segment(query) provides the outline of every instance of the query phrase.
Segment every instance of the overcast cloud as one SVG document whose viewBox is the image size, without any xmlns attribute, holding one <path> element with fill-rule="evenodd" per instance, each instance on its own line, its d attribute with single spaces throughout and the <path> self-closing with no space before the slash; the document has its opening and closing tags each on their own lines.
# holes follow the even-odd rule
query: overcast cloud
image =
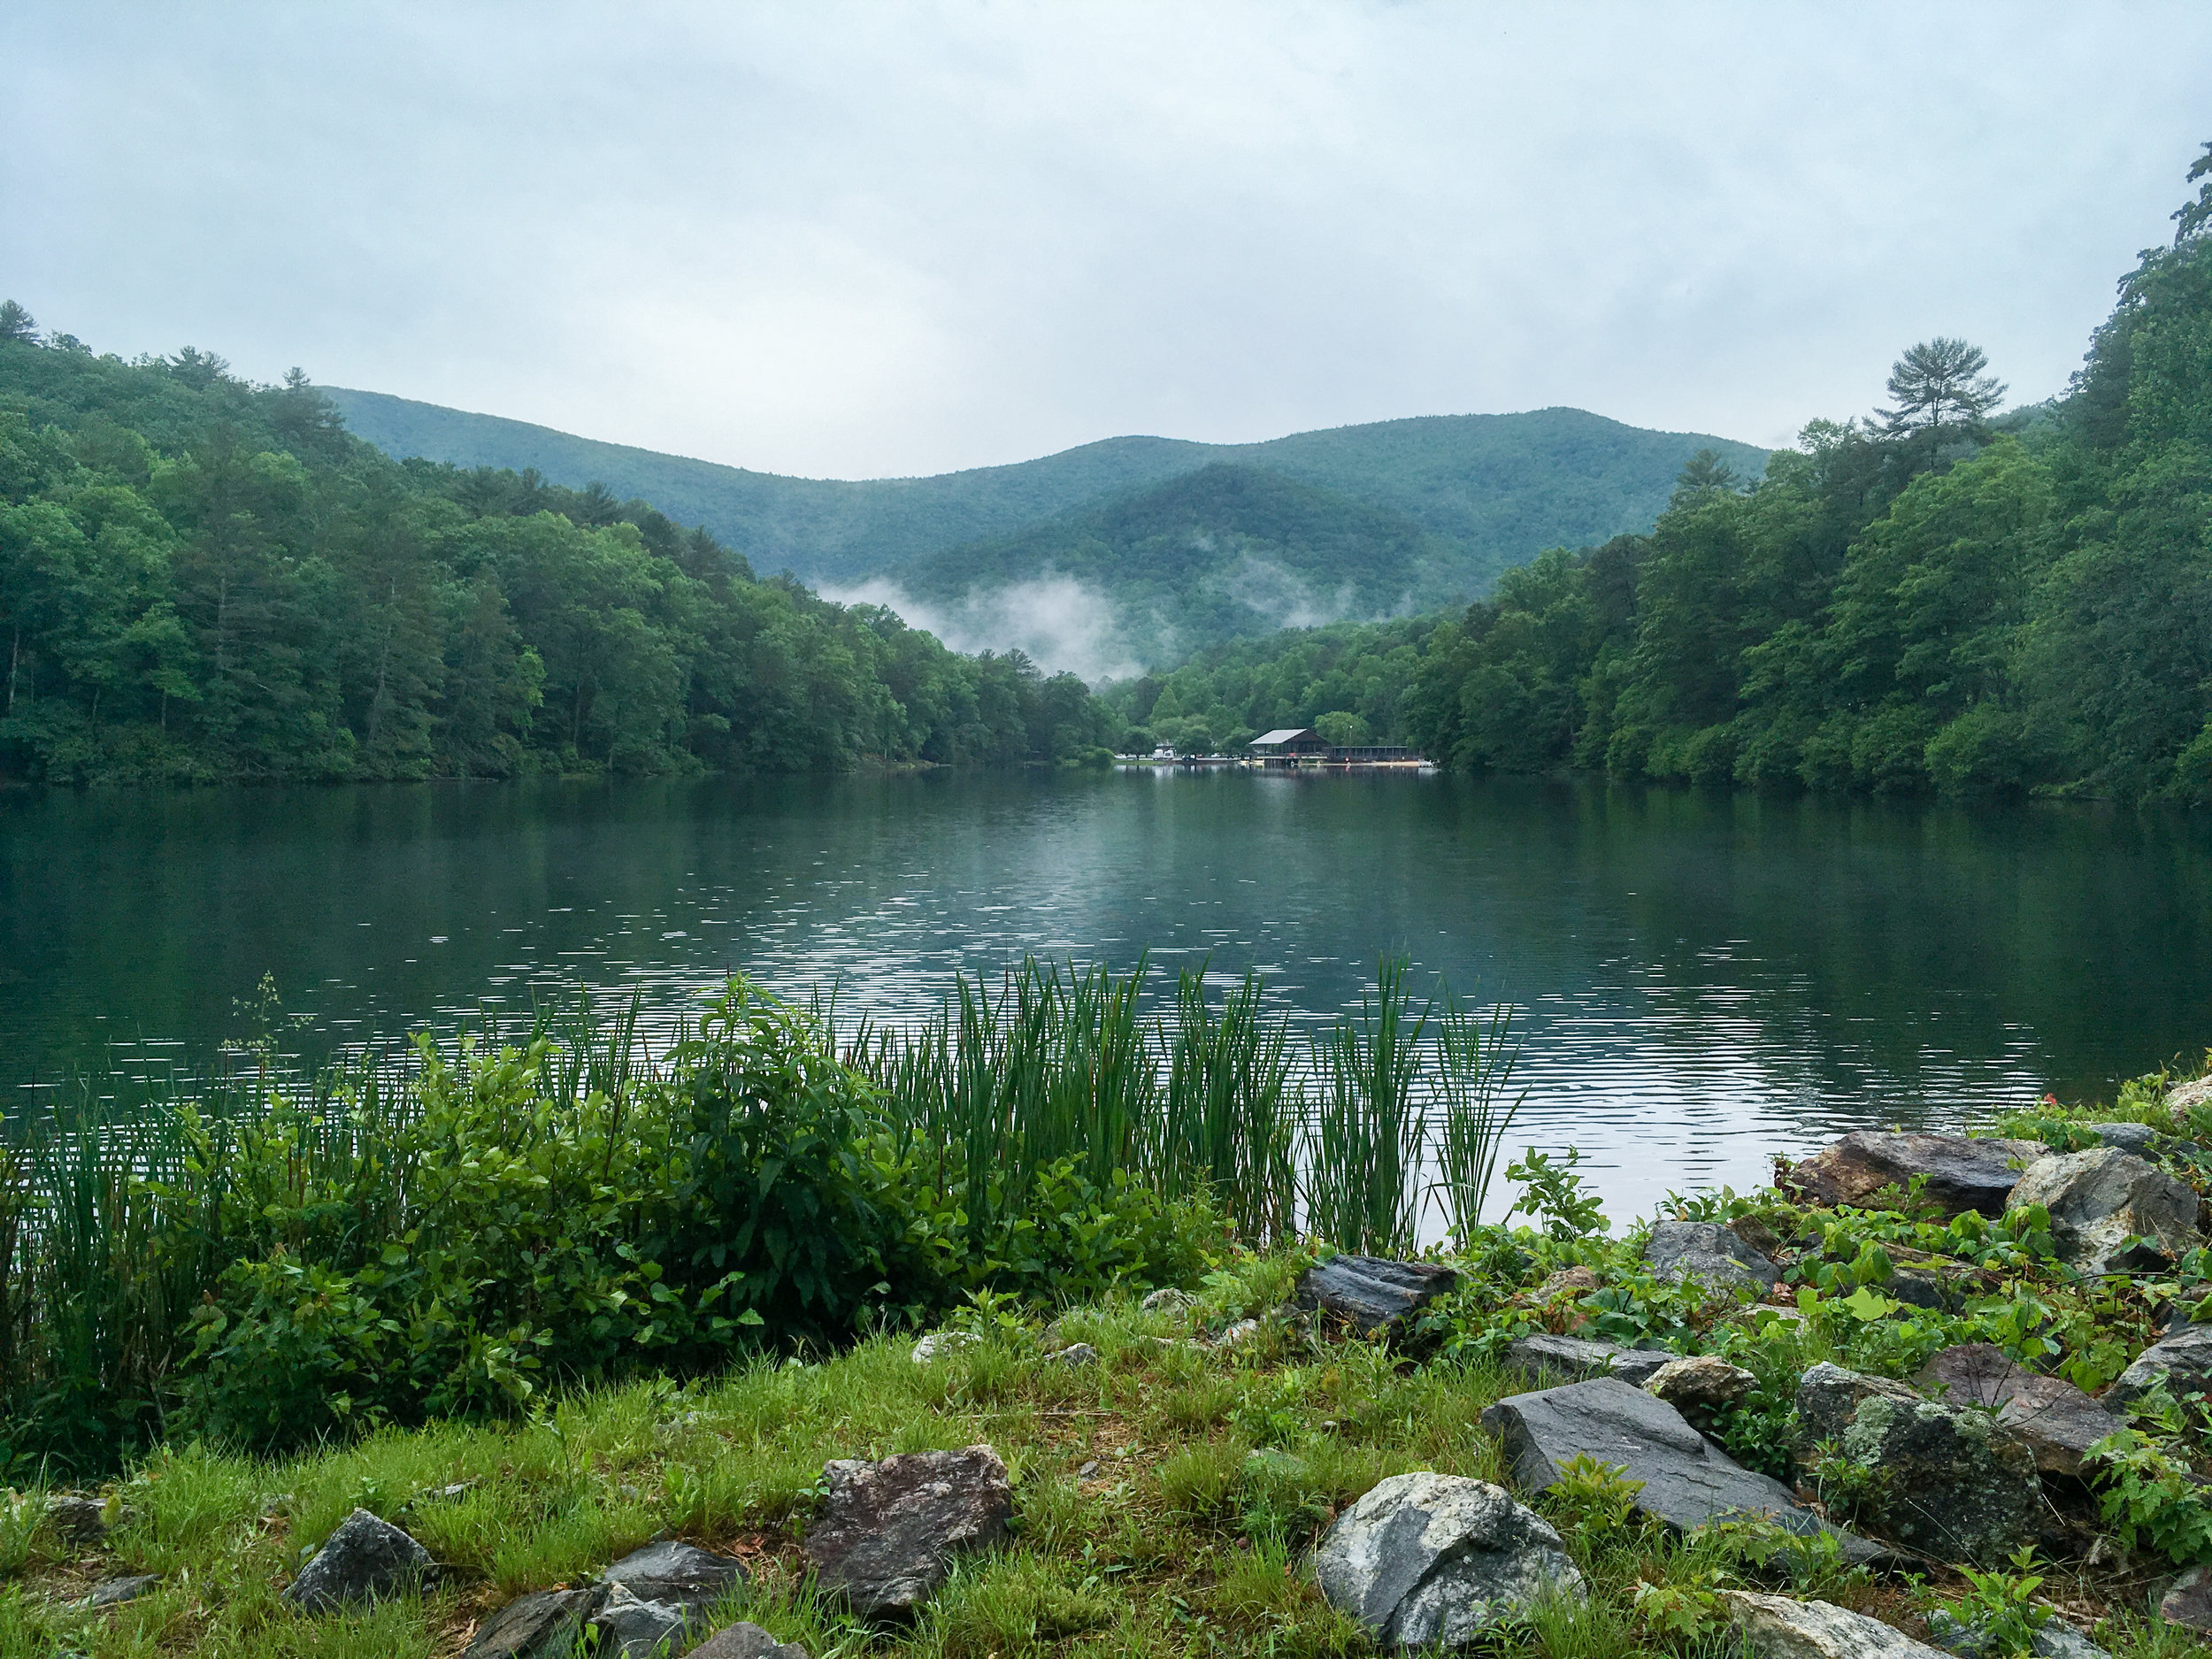
<svg viewBox="0 0 2212 1659">
<path fill-rule="evenodd" d="M 856 478 L 1018 460 L 1116 433 L 1236 441 L 1402 415 L 1578 405 L 1631 422 L 1780 443 L 1809 417 L 1865 411 L 1900 347 L 1939 332 L 1979 342 L 2022 401 L 2060 390 L 2137 250 L 2167 237 L 2186 166 L 2212 127 L 2212 5 L 1398 5 L 1247 4 L 783 5 L 119 4 L 15 0 L 0 55 L 0 291 L 104 350 L 217 349 L 256 379 L 284 371 L 753 467 Z"/>
</svg>

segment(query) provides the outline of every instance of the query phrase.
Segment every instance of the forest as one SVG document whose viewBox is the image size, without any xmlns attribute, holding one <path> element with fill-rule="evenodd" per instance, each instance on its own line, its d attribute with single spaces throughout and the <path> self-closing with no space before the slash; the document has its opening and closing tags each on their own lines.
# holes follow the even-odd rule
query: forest
<svg viewBox="0 0 2212 1659">
<path fill-rule="evenodd" d="M 1653 533 L 1540 556 L 1431 637 L 1402 710 L 1402 734 L 1459 770 L 1601 769 L 1624 778 L 1885 793 L 2053 794 L 2212 802 L 2212 144 L 2187 176 L 2202 188 L 2177 211 L 2175 241 L 2144 253 L 2062 397 L 1995 419 L 2003 389 L 1973 346 L 1940 337 L 1909 350 L 1888 383 L 1893 405 L 1868 419 L 1814 422 L 1750 484 L 1711 455 L 1691 463 Z"/>
<path fill-rule="evenodd" d="M 0 779 L 58 782 L 371 780 L 837 769 L 862 763 L 1103 764 L 1121 722 L 1072 675 L 1046 675 L 1020 653 L 961 657 L 881 608 L 826 603 L 789 576 L 762 576 L 716 538 L 603 488 L 560 488 L 529 472 L 394 460 L 347 432 L 333 403 L 296 369 L 282 386 L 251 386 L 200 349 L 127 363 L 63 334 L 44 337 L 12 300 L 0 317 Z"/>
</svg>

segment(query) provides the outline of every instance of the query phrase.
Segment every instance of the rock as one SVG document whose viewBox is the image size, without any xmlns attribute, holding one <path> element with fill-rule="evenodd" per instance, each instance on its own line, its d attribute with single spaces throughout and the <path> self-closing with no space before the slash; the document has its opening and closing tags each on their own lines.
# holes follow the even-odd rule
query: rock
<svg viewBox="0 0 2212 1659">
<path fill-rule="evenodd" d="M 972 1344 L 975 1339 L 968 1333 L 956 1331 L 941 1331 L 926 1334 L 916 1341 L 910 1356 L 916 1364 L 926 1364 L 942 1356 L 949 1355 Z"/>
<path fill-rule="evenodd" d="M 1101 1356 L 1096 1348 L 1090 1343 L 1079 1342 L 1060 1349 L 1048 1357 L 1050 1363 L 1074 1369 L 1087 1367 L 1099 1363 Z"/>
<path fill-rule="evenodd" d="M 1214 1340 L 1216 1346 L 1233 1348 L 1256 1338 L 1261 1333 L 1261 1325 L 1257 1319 L 1248 1317 L 1236 1321 L 1223 1330 Z"/>
<path fill-rule="evenodd" d="M 2034 1453 L 2018 1434 L 1980 1409 L 1924 1400 L 1901 1383 L 1858 1374 L 1823 1361 L 1803 1373 L 1796 1399 L 1801 1450 L 1808 1455 L 1819 1442 L 1834 1441 L 1841 1455 L 1876 1472 L 1871 1488 L 1859 1502 L 1873 1525 L 1913 1549 L 1944 1561 L 1992 1564 L 2037 1535 L 2044 1508 Z"/>
<path fill-rule="evenodd" d="M 1999 1423 L 2012 1429 L 2030 1448 L 2039 1471 L 2078 1479 L 2083 1474 L 2082 1457 L 2091 1446 L 2114 1431 L 2114 1420 L 2095 1401 L 2064 1379 L 2029 1371 L 1993 1344 L 1960 1344 L 1934 1355 L 1914 1380 L 1930 1398 L 1997 1410 Z"/>
<path fill-rule="evenodd" d="M 1663 1221 L 1654 1224 L 1643 1255 L 1655 1277 L 1663 1279 L 1691 1279 L 1715 1291 L 1761 1295 L 1776 1282 L 1778 1276 L 1774 1263 L 1743 1241 L 1733 1231 L 1712 1223 Z"/>
<path fill-rule="evenodd" d="M 1674 1407 L 1692 1425 L 1709 1436 L 1716 1432 L 1720 1413 L 1740 1402 L 1757 1386 L 1755 1375 L 1713 1356 L 1699 1356 L 1671 1360 L 1659 1368 L 1643 1386 L 1647 1393 Z"/>
<path fill-rule="evenodd" d="M 1562 1471 L 1578 1455 L 1622 1468 L 1625 1479 L 1642 1483 L 1634 1508 L 1685 1531 L 1724 1517 L 1763 1515 L 1799 1536 L 1833 1530 L 1854 1563 L 1876 1560 L 1882 1552 L 1850 1533 L 1829 1528 L 1810 1510 L 1799 1507 L 1788 1488 L 1767 1476 L 1745 1469 L 1705 1440 L 1672 1406 L 1616 1378 L 1605 1377 L 1565 1386 L 1507 1397 L 1486 1409 L 1480 1421 L 1502 1440 L 1516 1483 L 1527 1491 L 1542 1491 L 1560 1479 Z"/>
<path fill-rule="evenodd" d="M 435 1576 L 436 1567 L 427 1551 L 403 1530 L 357 1507 L 332 1533 L 282 1594 L 281 1599 L 299 1612 L 324 1612 L 353 1601 L 384 1599 L 416 1589 Z"/>
<path fill-rule="evenodd" d="M 1140 1307 L 1142 1312 L 1179 1315 L 1195 1306 L 1196 1299 L 1180 1289 L 1167 1287 L 1150 1292 L 1141 1301 Z"/>
<path fill-rule="evenodd" d="M 506 1604 L 480 1624 L 464 1655 L 464 1659 L 566 1659 L 606 1597 L 606 1586 L 593 1585 L 570 1590 L 528 1593 Z"/>
<path fill-rule="evenodd" d="M 772 1634 L 754 1624 L 741 1622 L 717 1632 L 711 1639 L 691 1651 L 688 1659 L 811 1659 L 806 1649 L 801 1645 L 779 1643 Z"/>
<path fill-rule="evenodd" d="M 424 1489 L 410 1500 L 406 1507 L 412 1509 L 424 1505 L 453 1502 L 464 1497 L 480 1483 L 474 1480 L 466 1480 L 433 1488 Z"/>
<path fill-rule="evenodd" d="M 2090 1133 L 2097 1135 L 2101 1144 L 2147 1159 L 2154 1156 L 2154 1142 L 2162 1138 L 2150 1125 L 2133 1122 L 2095 1123 L 2088 1126 Z"/>
<path fill-rule="evenodd" d="M 596 1640 L 593 1651 L 597 1659 L 666 1659 L 667 1655 L 682 1652 L 693 1633 L 703 1629 L 704 1621 L 688 1609 L 669 1602 L 641 1599 L 618 1582 L 609 1585 L 590 1625 Z"/>
<path fill-rule="evenodd" d="M 1373 1487 L 1334 1520 L 1314 1550 L 1314 1572 L 1324 1596 L 1387 1647 L 1458 1647 L 1551 1594 L 1581 1601 L 1587 1589 L 1551 1525 L 1487 1482 L 1423 1471 L 1391 1477 Z"/>
<path fill-rule="evenodd" d="M 2184 1111 L 2212 1102 L 2212 1075 L 2201 1079 L 2171 1085 L 2167 1091 L 2164 1102 L 2170 1110 Z"/>
<path fill-rule="evenodd" d="M 1927 1617 L 1931 1638 L 1941 1649 L 1971 1659 L 2006 1659 L 2009 1650 L 1990 1651 L 1984 1624 L 1962 1624 L 1939 1608 Z M 2038 1659 L 2111 1659 L 2110 1655 L 2069 1624 L 2054 1617 L 2032 1635 L 2028 1652 Z"/>
<path fill-rule="evenodd" d="M 804 1550 L 823 1590 L 842 1595 L 858 1617 L 871 1620 L 909 1617 L 942 1581 L 956 1555 L 995 1544 L 1005 1536 L 1013 1502 L 1006 1467 L 990 1447 L 978 1444 L 964 1450 L 904 1454 L 874 1463 L 840 1459 L 825 1465 L 829 1494 L 805 1542 Z"/>
<path fill-rule="evenodd" d="M 2212 1323 L 2184 1325 L 2141 1353 L 2100 1398 L 2106 1411 L 2124 1417 L 2126 1405 L 2151 1391 L 2162 1377 L 2174 1394 L 2212 1392 Z"/>
<path fill-rule="evenodd" d="M 1412 1314 L 1457 1283 L 1455 1271 L 1435 1263 L 1342 1255 L 1309 1269 L 1300 1279 L 1291 1303 L 1298 1311 L 1324 1314 L 1327 1320 L 1364 1336 L 1402 1330 Z"/>
<path fill-rule="evenodd" d="M 2103 1274 L 2156 1267 L 2200 1241 L 2196 1228 L 2199 1199 L 2190 1185 L 2139 1157 L 2108 1146 L 2043 1158 L 2030 1167 L 2009 1194 L 2008 1208 L 2041 1204 L 2048 1210 L 2056 1254 L 2086 1274 Z M 2129 1244 L 2138 1236 L 2155 1243 Z"/>
<path fill-rule="evenodd" d="M 1599 1288 L 1601 1281 L 1595 1271 L 1587 1266 L 1576 1265 L 1551 1272 L 1533 1292 L 1536 1301 L 1548 1302 L 1555 1297 L 1570 1294 L 1578 1296 Z"/>
<path fill-rule="evenodd" d="M 2159 1616 L 2167 1623 L 2199 1631 L 2212 1632 L 2212 1566 L 2198 1565 L 2186 1570 L 2165 1594 L 2159 1603 Z"/>
<path fill-rule="evenodd" d="M 740 1561 L 679 1540 L 664 1540 L 646 1545 L 608 1567 L 600 1577 L 607 1583 L 620 1585 L 639 1601 L 674 1605 L 701 1617 L 748 1578 L 747 1571 Z"/>
<path fill-rule="evenodd" d="M 1720 1602 L 1755 1659 L 1941 1659 L 1940 1652 L 1875 1619 L 1826 1603 L 1741 1591 L 1719 1591 Z"/>
<path fill-rule="evenodd" d="M 1789 1181 L 1821 1205 L 1862 1205 L 1886 1186 L 1906 1189 L 1915 1175 L 1927 1176 L 1923 1199 L 1947 1219 L 1969 1209 L 1999 1219 L 2021 1170 L 2047 1153 L 2041 1141 L 1877 1131 L 1855 1131 L 1792 1169 Z"/>
<path fill-rule="evenodd" d="M 1539 1387 L 1579 1381 L 1593 1376 L 1609 1375 L 1640 1386 L 1678 1356 L 1664 1350 L 1625 1349 L 1612 1344 L 1574 1337 L 1539 1334 L 1515 1340 L 1506 1349 L 1505 1366 Z"/>
<path fill-rule="evenodd" d="M 160 1575 L 134 1575 L 106 1578 L 96 1585 L 82 1603 L 87 1609 L 98 1609 L 137 1600 L 151 1593 L 160 1583 Z"/>
<path fill-rule="evenodd" d="M 58 1494 L 47 1499 L 44 1514 L 64 1544 L 78 1546 L 99 1542 L 107 1532 L 104 1507 L 100 1499 L 73 1494 Z"/>
</svg>

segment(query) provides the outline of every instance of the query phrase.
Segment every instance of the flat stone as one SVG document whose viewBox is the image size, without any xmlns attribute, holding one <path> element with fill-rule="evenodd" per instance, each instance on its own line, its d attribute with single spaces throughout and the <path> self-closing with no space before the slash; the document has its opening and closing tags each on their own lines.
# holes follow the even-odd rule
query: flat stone
<svg viewBox="0 0 2212 1659">
<path fill-rule="evenodd" d="M 1073 1369 L 1093 1366 L 1100 1363 L 1100 1353 L 1093 1344 L 1079 1341 L 1060 1349 L 1048 1356 L 1048 1363 Z"/>
<path fill-rule="evenodd" d="M 1005 1537 L 1013 1500 L 1006 1467 L 990 1447 L 978 1444 L 964 1450 L 904 1454 L 873 1463 L 840 1459 L 825 1465 L 829 1494 L 803 1547 L 822 1590 L 844 1598 L 859 1617 L 871 1620 L 908 1618 L 938 1588 L 957 1555 L 995 1544 Z"/>
<path fill-rule="evenodd" d="M 1335 1519 L 1315 1549 L 1314 1571 L 1320 1589 L 1330 1603 L 1358 1621 L 1386 1648 L 1458 1647 L 1549 1596 L 1580 1601 L 1587 1590 L 1555 1528 L 1496 1485 L 1424 1471 L 1385 1479 Z"/>
<path fill-rule="evenodd" d="M 701 1615 L 748 1579 L 747 1571 L 740 1561 L 675 1540 L 663 1540 L 646 1545 L 609 1566 L 600 1577 L 609 1584 L 619 1584 L 641 1601 L 670 1603 Z"/>
<path fill-rule="evenodd" d="M 756 1624 L 741 1622 L 725 1628 L 690 1652 L 687 1659 L 811 1659 L 807 1650 L 800 1645 L 780 1643 L 770 1633 Z"/>
<path fill-rule="evenodd" d="M 2048 1153 L 2041 1141 L 1878 1131 L 1855 1131 L 1792 1169 L 1789 1181 L 1823 1206 L 1863 1205 L 1886 1186 L 1906 1189 L 1915 1175 L 1927 1176 L 1923 1199 L 1947 1219 L 1970 1209 L 1994 1219 L 2001 1217 L 2007 1200 L 2026 1166 Z"/>
<path fill-rule="evenodd" d="M 1685 1532 L 1717 1519 L 1763 1516 L 1801 1537 L 1830 1531 L 1841 1540 L 1847 1561 L 1874 1562 L 1883 1552 L 1799 1506 L 1790 1490 L 1768 1476 L 1744 1468 L 1709 1442 L 1671 1406 L 1615 1377 L 1604 1378 L 1502 1399 L 1482 1413 L 1482 1425 L 1502 1439 L 1515 1483 L 1531 1493 L 1550 1487 L 1578 1455 L 1621 1468 L 1626 1479 L 1642 1483 L 1633 1502 L 1638 1510 Z"/>
<path fill-rule="evenodd" d="M 1875 1526 L 1909 1548 L 1944 1561 L 1992 1564 L 2037 1535 L 2044 1510 L 2035 1455 L 2020 1436 L 1977 1407 L 1925 1401 L 1904 1385 L 1821 1362 L 1803 1372 L 1796 1399 L 1801 1452 L 1809 1456 L 1817 1444 L 1833 1441 L 1843 1455 L 1876 1472 L 1872 1488 L 1860 1498 L 1861 1511 Z"/>
<path fill-rule="evenodd" d="M 1141 1310 L 1146 1313 L 1179 1315 L 1195 1306 L 1196 1299 L 1185 1291 L 1171 1286 L 1151 1291 L 1142 1298 L 1140 1303 Z"/>
<path fill-rule="evenodd" d="M 1626 1349 L 1613 1344 L 1575 1337 L 1539 1333 L 1514 1340 L 1507 1348 L 1504 1366 L 1539 1387 L 1580 1381 L 1594 1376 L 1612 1376 L 1640 1387 L 1678 1356 L 1664 1350 Z"/>
<path fill-rule="evenodd" d="M 1942 1649 L 1967 1659 L 2008 1659 L 2009 1650 L 1991 1650 L 1984 1624 L 1962 1624 L 1939 1608 L 1927 1617 L 1931 1638 Z M 2032 1635 L 2028 1652 L 2037 1659 L 2111 1659 L 2109 1655 L 2068 1623 L 2054 1617 Z"/>
<path fill-rule="evenodd" d="M 2164 1378 L 2174 1394 L 2212 1392 L 2212 1324 L 2196 1324 L 2183 1326 L 2142 1352 L 2100 1398 L 2106 1411 L 2124 1417 L 2127 1404 L 2148 1393 Z"/>
<path fill-rule="evenodd" d="M 1439 1263 L 1340 1255 L 1308 1270 L 1300 1279 L 1291 1303 L 1298 1311 L 1317 1314 L 1363 1336 L 1402 1329 L 1411 1315 L 1456 1284 L 1457 1272 Z"/>
<path fill-rule="evenodd" d="M 1916 1376 L 1916 1383 L 1928 1397 L 1955 1404 L 1970 1404 L 1998 1411 L 1998 1422 L 2014 1431 L 2031 1448 L 2039 1471 L 2078 1479 L 2083 1473 L 2082 1458 L 2091 1446 L 2115 1431 L 2114 1419 L 2092 1398 L 2066 1380 L 2024 1368 L 1993 1343 L 1956 1345 L 1934 1356 Z"/>
<path fill-rule="evenodd" d="M 48 1498 L 45 1508 L 46 1518 L 64 1544 L 78 1546 L 100 1542 L 107 1532 L 104 1506 L 100 1499 L 74 1494 L 59 1494 Z"/>
<path fill-rule="evenodd" d="M 1775 1264 L 1728 1228 L 1710 1223 L 1665 1220 L 1654 1224 L 1643 1254 L 1654 1277 L 1663 1279 L 1689 1279 L 1712 1290 L 1734 1294 L 1763 1295 L 1779 1278 Z"/>
<path fill-rule="evenodd" d="M 1719 1601 L 1755 1659 L 1942 1659 L 1941 1652 L 1878 1620 L 1826 1603 L 1735 1590 L 1719 1591 Z"/>
<path fill-rule="evenodd" d="M 409 1534 L 365 1509 L 357 1508 L 333 1532 L 282 1594 L 281 1599 L 299 1612 L 325 1612 L 351 1602 L 387 1599 L 419 1589 L 436 1574 L 435 1564 L 426 1550 Z"/>
<path fill-rule="evenodd" d="M 134 1601 L 152 1593 L 161 1582 L 160 1575 L 132 1575 L 107 1578 L 96 1585 L 82 1604 L 88 1609 L 98 1609 Z"/>
<path fill-rule="evenodd" d="M 2110 1146 L 2045 1157 L 2026 1170 L 2007 1201 L 2013 1210 L 2039 1203 L 2048 1210 L 2055 1253 L 2085 1273 L 2100 1274 L 2154 1269 L 2201 1241 L 2196 1227 L 2199 1199 L 2190 1185 L 2141 1158 Z"/>
<path fill-rule="evenodd" d="M 2159 1608 L 2160 1616 L 2166 1623 L 2203 1632 L 2212 1632 L 2212 1566 L 2199 1565 L 2189 1568 L 2162 1596 Z"/>
<path fill-rule="evenodd" d="M 480 1624 L 465 1653 L 464 1659 L 567 1659 L 607 1595 L 605 1586 L 594 1585 L 568 1590 L 528 1593 L 507 1603 Z"/>
</svg>

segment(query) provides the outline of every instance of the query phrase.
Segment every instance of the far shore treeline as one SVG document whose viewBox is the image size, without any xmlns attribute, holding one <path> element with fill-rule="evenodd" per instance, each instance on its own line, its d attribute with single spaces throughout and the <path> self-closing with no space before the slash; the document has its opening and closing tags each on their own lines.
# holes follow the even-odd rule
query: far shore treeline
<svg viewBox="0 0 2212 1659">
<path fill-rule="evenodd" d="M 757 575 L 742 556 L 640 502 L 549 486 L 531 474 L 394 460 L 345 431 L 334 406 L 296 370 L 281 387 L 250 386 L 200 350 L 127 363 L 60 334 L 46 340 L 12 301 L 0 310 L 0 776 L 63 782 L 336 780 L 845 768 L 867 761 L 1005 764 L 1104 761 L 1120 725 L 1073 675 L 1045 676 L 1021 653 L 961 657 L 881 608 L 829 604 L 791 579 Z"/>
<path fill-rule="evenodd" d="M 1816 421 L 1752 483 L 1710 461 L 1693 464 L 1653 533 L 1540 556 L 1455 619 L 1333 628 L 1225 647 L 1110 693 L 1123 712 L 1179 747 L 1198 749 L 1332 710 L 1376 738 L 1411 741 L 1440 764 L 1468 771 L 1602 770 L 1622 778 L 1824 790 L 2000 794 L 2037 790 L 2212 802 L 2212 180 L 2180 213 L 2175 243 L 2146 253 L 2064 397 L 1992 420 L 1997 387 L 1970 345 L 1939 339 L 1909 352 L 1891 382 L 1894 407 L 1869 420 Z M 2212 173 L 2212 145 L 2189 178 Z"/>
</svg>

